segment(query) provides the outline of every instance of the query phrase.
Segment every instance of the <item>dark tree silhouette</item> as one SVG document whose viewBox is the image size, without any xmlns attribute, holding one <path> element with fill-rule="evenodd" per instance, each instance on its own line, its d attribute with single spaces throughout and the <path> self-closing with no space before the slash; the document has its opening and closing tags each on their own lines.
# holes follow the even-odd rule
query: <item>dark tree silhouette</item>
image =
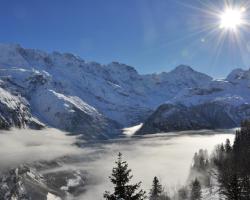
<svg viewBox="0 0 250 200">
<path fill-rule="evenodd" d="M 110 192 L 106 191 L 104 194 L 104 198 L 108 200 L 144 200 L 146 197 L 146 192 L 141 189 L 140 188 L 141 182 L 134 184 L 130 184 L 130 180 L 131 180 L 133 176 L 131 174 L 131 169 L 128 169 L 128 165 L 127 162 L 122 160 L 122 155 L 119 151 L 118 158 L 119 159 L 115 162 L 116 164 L 112 171 L 112 175 L 109 177 L 110 181 L 114 184 L 114 193 L 111 194 Z"/>
<path fill-rule="evenodd" d="M 201 193 L 202 195 L 201 190 L 201 186 L 199 181 L 197 180 L 199 179 L 195 179 L 191 184 L 191 189 L 190 200 L 201 200 Z"/>
<path fill-rule="evenodd" d="M 192 168 L 196 170 L 197 171 L 203 172 L 203 171 L 207 170 L 207 169 L 209 166 L 208 155 L 207 150 L 200 149 L 198 153 L 195 153 L 193 160 L 193 163 Z"/>
<path fill-rule="evenodd" d="M 210 187 L 211 185 L 211 177 L 210 170 L 211 172 L 211 167 L 207 150 L 200 149 L 198 152 L 196 152 L 193 158 L 193 163 L 190 170 L 189 180 L 193 180 L 195 176 L 200 182 L 200 184 L 205 186 Z"/>
<path fill-rule="evenodd" d="M 250 121 L 243 121 L 241 124 L 241 129 L 236 132 L 235 141 L 232 147 L 229 140 L 227 140 L 225 145 L 221 145 L 221 147 L 217 149 L 216 154 L 214 157 L 214 162 L 217 168 L 218 173 L 217 178 L 220 188 L 220 194 L 227 200 L 249 200 L 250 198 L 250 138 Z"/>
<path fill-rule="evenodd" d="M 232 149 L 232 147 L 229 139 L 226 140 L 225 149 L 226 153 L 231 153 Z"/>
<path fill-rule="evenodd" d="M 159 200 L 162 195 L 163 191 L 162 185 L 160 183 L 157 177 L 154 177 L 153 181 L 152 188 L 150 191 L 150 198 L 148 199 L 153 200 Z"/>
</svg>

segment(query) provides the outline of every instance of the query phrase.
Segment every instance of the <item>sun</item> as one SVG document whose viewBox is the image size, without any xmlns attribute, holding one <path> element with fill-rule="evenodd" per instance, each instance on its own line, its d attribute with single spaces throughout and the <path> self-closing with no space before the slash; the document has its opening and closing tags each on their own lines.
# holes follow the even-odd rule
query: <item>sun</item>
<svg viewBox="0 0 250 200">
<path fill-rule="evenodd" d="M 220 28 L 230 30 L 234 30 L 241 26 L 242 25 L 244 21 L 243 17 L 243 13 L 244 13 L 246 9 L 243 7 L 240 9 L 227 8 L 222 14 L 221 12 L 220 19 Z"/>
</svg>

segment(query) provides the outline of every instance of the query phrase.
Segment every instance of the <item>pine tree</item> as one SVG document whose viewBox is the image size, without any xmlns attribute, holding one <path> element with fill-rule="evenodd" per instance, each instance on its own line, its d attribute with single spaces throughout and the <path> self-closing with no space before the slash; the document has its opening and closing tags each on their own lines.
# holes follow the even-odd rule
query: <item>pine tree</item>
<svg viewBox="0 0 250 200">
<path fill-rule="evenodd" d="M 230 153 L 232 150 L 231 144 L 229 139 L 226 140 L 225 149 L 226 153 Z"/>
<path fill-rule="evenodd" d="M 250 198 L 250 148 L 249 149 L 250 143 L 250 121 L 246 120 L 241 123 L 241 129 L 236 131 L 235 141 L 232 147 L 229 140 L 227 140 L 225 146 L 221 145 L 221 149 L 218 149 L 217 153 L 214 159 L 214 163 L 217 168 L 217 180 L 219 184 L 219 189 L 220 193 L 225 199 L 230 200 L 249 200 Z"/>
<path fill-rule="evenodd" d="M 213 159 L 214 159 L 214 163 L 217 168 L 218 173 L 217 176 L 217 180 L 219 184 L 219 190 L 220 194 L 228 200 L 239 200 L 240 198 L 240 192 L 239 177 L 237 171 L 236 162 L 234 161 L 234 157 L 232 149 L 230 148 L 231 144 L 227 141 L 225 147 L 224 147 L 223 143 L 217 150 L 216 154 Z"/>
<path fill-rule="evenodd" d="M 157 177 L 154 177 L 151 191 L 150 192 L 150 200 L 159 200 L 162 195 L 163 191 L 162 186 L 159 181 Z"/>
<path fill-rule="evenodd" d="M 190 200 L 201 200 L 201 187 L 200 182 L 196 179 L 192 182 L 191 187 L 191 191 Z"/>
<path fill-rule="evenodd" d="M 129 183 L 133 176 L 131 174 L 131 169 L 128 169 L 128 165 L 127 162 L 122 160 L 122 155 L 119 151 L 118 158 L 119 159 L 115 162 L 116 164 L 112 171 L 112 175 L 109 177 L 110 181 L 114 184 L 114 192 L 112 195 L 111 193 L 106 191 L 104 194 L 104 198 L 108 200 L 135 200 L 143 200 L 147 197 L 145 196 L 146 192 L 140 189 L 141 183 L 141 182 L 134 184 L 129 184 Z"/>
</svg>

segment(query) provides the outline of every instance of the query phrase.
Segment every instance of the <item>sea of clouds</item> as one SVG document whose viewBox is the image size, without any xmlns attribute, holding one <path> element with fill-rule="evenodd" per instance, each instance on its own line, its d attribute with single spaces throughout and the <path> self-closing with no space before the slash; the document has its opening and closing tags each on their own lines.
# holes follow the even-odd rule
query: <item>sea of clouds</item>
<svg viewBox="0 0 250 200">
<path fill-rule="evenodd" d="M 0 158 L 1 160 L 0 165 L 0 169 L 3 169 L 11 167 L 15 167 L 20 164 L 43 160 L 51 160 L 63 156 L 70 155 L 79 154 L 80 150 L 74 143 L 76 142 L 77 138 L 73 136 L 68 136 L 67 133 L 51 128 L 41 130 L 19 129 L 13 129 L 9 131 L 0 131 Z"/>
<path fill-rule="evenodd" d="M 102 198 L 105 190 L 112 190 L 112 185 L 108 178 L 110 175 L 116 159 L 118 152 L 122 152 L 125 160 L 128 161 L 129 166 L 132 170 L 133 176 L 133 182 L 142 181 L 142 188 L 148 192 L 151 186 L 153 177 L 158 176 L 165 189 L 170 191 L 182 185 L 186 182 L 194 153 L 201 149 L 207 149 L 210 153 L 214 149 L 215 145 L 222 143 L 228 138 L 232 141 L 234 137 L 233 131 L 218 132 L 212 131 L 199 131 L 162 134 L 140 137 L 125 138 L 90 144 L 91 143 L 83 143 L 82 148 L 80 148 L 74 144 L 79 140 L 74 136 L 70 136 L 66 133 L 55 129 L 49 128 L 42 130 L 13 129 L 10 131 L 0 131 L 0 169 L 11 168 L 23 163 L 31 163 L 35 161 L 46 160 L 53 160 L 60 157 L 66 156 L 76 158 L 77 162 L 72 161 L 63 163 L 61 167 L 49 169 L 46 171 L 75 170 L 83 170 L 88 172 L 89 182 L 86 182 L 86 192 L 73 200 L 90 199 L 97 200 Z"/>
</svg>

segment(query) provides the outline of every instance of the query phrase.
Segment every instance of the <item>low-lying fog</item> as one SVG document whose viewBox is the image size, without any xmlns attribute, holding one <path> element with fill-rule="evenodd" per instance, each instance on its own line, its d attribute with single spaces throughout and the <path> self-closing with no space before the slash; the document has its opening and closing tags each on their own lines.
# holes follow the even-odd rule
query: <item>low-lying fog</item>
<svg viewBox="0 0 250 200">
<path fill-rule="evenodd" d="M 0 169 L 6 169 L 4 168 L 14 167 L 25 162 L 28 163 L 35 161 L 44 160 L 51 160 L 58 157 L 75 154 L 79 154 L 79 149 L 75 145 L 71 145 L 76 142 L 76 138 L 71 136 L 67 136 L 64 132 L 54 129 L 50 128 L 50 129 L 37 130 L 23 129 L 13 129 L 10 131 L 0 131 L 0 156 L 1 160 L 0 165 Z"/>
<path fill-rule="evenodd" d="M 104 143 L 84 144 L 82 150 L 72 145 L 76 140 L 76 138 L 67 136 L 63 133 L 54 129 L 49 129 L 41 131 L 14 130 L 5 134 L 0 134 L 0 159 L 1 157 L 0 167 L 12 166 L 24 162 L 29 162 L 36 161 L 41 159 L 46 160 L 50 160 L 65 155 L 76 155 L 82 157 L 84 161 L 65 165 L 61 168 L 78 169 L 84 169 L 90 174 L 91 180 L 86 186 L 87 192 L 76 199 L 98 200 L 102 199 L 103 191 L 113 189 L 109 181 L 108 177 L 111 173 L 111 171 L 119 151 L 123 153 L 124 160 L 128 161 L 129 167 L 132 171 L 134 181 L 142 181 L 142 188 L 148 192 L 154 176 L 158 176 L 163 184 L 170 190 L 179 185 L 184 184 L 187 178 L 194 153 L 202 148 L 206 149 L 210 152 L 214 149 L 215 145 L 222 143 L 228 138 L 232 141 L 234 137 L 232 129 L 224 132 L 206 131 L 195 131 L 183 132 L 176 134 L 160 134 L 136 138 L 135 137 L 109 141 Z M 63 170 L 61 169 L 52 169 L 55 170 Z"/>
<path fill-rule="evenodd" d="M 228 138 L 232 141 L 234 137 L 232 130 L 225 132 L 227 133 L 207 131 L 193 131 L 178 133 L 182 135 L 170 135 L 170 136 L 162 134 L 135 139 L 135 138 L 120 140 L 100 145 L 98 144 L 90 148 L 95 148 L 98 153 L 94 161 L 82 164 L 98 180 L 98 184 L 89 186 L 87 193 L 83 195 L 84 199 L 102 199 L 103 191 L 112 188 L 112 186 L 109 182 L 108 177 L 111 173 L 111 170 L 114 165 L 114 161 L 116 160 L 117 152 L 122 152 L 126 161 L 128 161 L 129 166 L 132 170 L 133 178 L 134 181 L 142 181 L 142 188 L 148 192 L 151 186 L 153 177 L 158 176 L 162 183 L 168 190 L 172 190 L 176 186 L 184 184 L 187 178 L 193 157 L 195 152 L 202 148 L 207 149 L 209 153 L 214 149 L 215 145 L 222 143 Z"/>
</svg>

